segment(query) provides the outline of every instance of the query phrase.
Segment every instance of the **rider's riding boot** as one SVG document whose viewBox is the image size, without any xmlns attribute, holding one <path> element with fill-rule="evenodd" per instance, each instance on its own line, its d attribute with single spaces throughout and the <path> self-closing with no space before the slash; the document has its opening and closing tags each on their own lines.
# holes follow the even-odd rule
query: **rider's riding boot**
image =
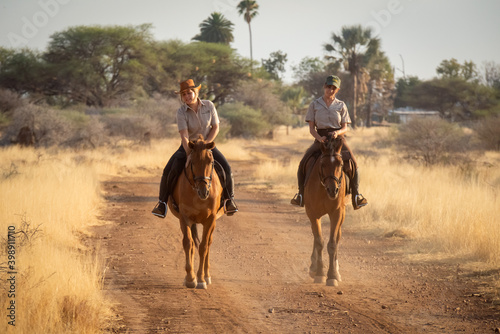
<svg viewBox="0 0 500 334">
<path fill-rule="evenodd" d="M 228 178 L 226 183 L 227 197 L 228 197 L 224 202 L 224 210 L 227 215 L 230 216 L 234 215 L 238 210 L 237 206 L 234 200 L 234 182 L 232 173 L 230 174 Z"/>
<path fill-rule="evenodd" d="M 352 203 L 354 210 L 357 210 L 364 206 L 366 206 L 368 203 L 366 199 L 363 195 L 359 193 L 359 172 L 360 171 L 356 170 L 351 180 L 352 194 Z"/>
<path fill-rule="evenodd" d="M 292 199 L 290 202 L 293 205 L 304 207 L 304 190 L 305 176 L 303 172 L 302 173 L 302 169 L 299 165 L 299 169 L 297 173 L 299 191 Z"/>
<path fill-rule="evenodd" d="M 300 193 L 300 189 L 299 192 L 295 194 L 295 195 L 290 202 L 292 205 L 301 206 L 299 207 L 304 207 L 303 199 L 303 195 Z"/>
<path fill-rule="evenodd" d="M 168 198 L 167 189 L 167 177 L 163 175 L 162 176 L 160 184 L 160 190 L 159 201 L 155 207 L 152 211 L 152 214 L 156 216 L 161 218 L 165 218 L 166 215 L 168 210 L 167 204 L 166 202 Z"/>
</svg>

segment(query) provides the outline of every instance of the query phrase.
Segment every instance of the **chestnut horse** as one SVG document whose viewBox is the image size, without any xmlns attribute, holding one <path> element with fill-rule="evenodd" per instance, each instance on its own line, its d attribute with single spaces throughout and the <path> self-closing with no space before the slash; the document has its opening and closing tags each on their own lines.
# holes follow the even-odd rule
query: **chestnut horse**
<svg viewBox="0 0 500 334">
<path fill-rule="evenodd" d="M 172 213 L 178 218 L 183 235 L 183 243 L 186 259 L 186 276 L 183 284 L 189 288 L 206 289 L 211 282 L 209 256 L 212 240 L 217 218 L 224 214 L 224 210 L 220 208 L 221 198 L 223 190 L 220 180 L 214 168 L 214 159 L 211 151 L 215 146 L 214 142 L 206 143 L 201 135 L 196 141 L 189 141 L 189 147 L 191 151 L 191 160 L 184 170 L 184 175 L 180 175 L 172 195 L 177 208 L 172 201 L 172 197 L 169 198 L 168 204 Z M 199 248 L 199 266 L 196 277 L 194 270 L 194 261 L 195 247 Z M 201 224 L 203 228 L 201 243 L 198 237 L 197 224 Z"/>
<path fill-rule="evenodd" d="M 315 283 L 320 283 L 324 282 L 324 273 L 322 253 L 324 246 L 321 225 L 321 217 L 328 213 L 330 220 L 330 238 L 327 246 L 329 257 L 329 268 L 327 274 L 326 286 L 337 286 L 341 279 L 337 256 L 339 243 L 341 236 L 341 227 L 345 217 L 345 205 L 346 177 L 343 171 L 343 163 L 341 152 L 343 141 L 343 137 L 338 137 L 329 141 L 325 144 L 321 143 L 321 155 L 316 161 L 310 160 L 306 166 L 306 170 L 311 170 L 310 174 L 304 189 L 304 202 L 306 213 L 311 222 L 312 231 L 314 236 L 313 252 L 311 258 L 310 275 L 315 279 Z M 314 163 L 314 166 L 309 166 Z"/>
</svg>

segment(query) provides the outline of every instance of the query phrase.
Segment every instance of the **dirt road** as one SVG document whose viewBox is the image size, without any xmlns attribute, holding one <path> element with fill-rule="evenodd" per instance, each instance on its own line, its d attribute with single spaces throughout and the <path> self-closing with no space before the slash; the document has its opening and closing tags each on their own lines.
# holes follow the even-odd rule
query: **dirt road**
<svg viewBox="0 0 500 334">
<path fill-rule="evenodd" d="M 105 293 L 115 304 L 117 322 L 113 331 L 120 333 L 422 333 L 494 333 L 500 325 L 498 297 L 484 292 L 498 272 L 466 272 L 455 264 L 410 261 L 403 251 L 410 241 L 404 238 L 375 235 L 356 230 L 354 221 L 356 213 L 349 208 L 341 242 L 339 260 L 343 282 L 337 288 L 313 283 L 308 274 L 309 260 L 312 249 L 312 235 L 309 223 L 303 209 L 295 208 L 265 191 L 252 187 L 251 164 L 233 162 L 240 212 L 232 217 L 218 219 L 211 256 L 212 283 L 207 290 L 193 290 L 183 287 L 184 261 L 179 222 L 170 214 L 163 220 L 149 214 L 156 201 L 159 177 L 114 178 L 105 182 L 103 186 L 108 205 L 102 219 L 112 222 L 95 228 L 95 243 L 100 245 L 100 251 L 108 266 L 105 278 Z M 329 225 L 325 219 L 322 225 L 327 236 Z"/>
</svg>

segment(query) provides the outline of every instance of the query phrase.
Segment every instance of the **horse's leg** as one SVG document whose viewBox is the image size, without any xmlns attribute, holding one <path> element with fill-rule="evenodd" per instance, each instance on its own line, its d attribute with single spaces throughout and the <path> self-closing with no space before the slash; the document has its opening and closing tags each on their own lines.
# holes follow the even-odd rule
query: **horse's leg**
<svg viewBox="0 0 500 334">
<path fill-rule="evenodd" d="M 201 242 L 199 246 L 199 268 L 197 274 L 197 278 L 198 282 L 197 287 L 199 289 L 206 289 L 207 285 L 206 278 L 210 280 L 209 267 L 209 249 L 212 241 L 212 237 L 213 231 L 215 227 L 215 218 L 214 220 L 207 223 L 203 226 L 203 234 Z"/>
<path fill-rule="evenodd" d="M 321 218 L 311 218 L 310 216 L 311 225 L 314 238 L 313 249 L 311 257 L 311 264 L 309 272 L 310 276 L 315 279 L 314 282 L 317 283 L 323 283 L 325 274 L 323 268 L 322 251 L 324 247 L 324 243 L 322 235 L 321 224 Z"/>
<path fill-rule="evenodd" d="M 186 263 L 185 267 L 186 271 L 186 276 L 184 281 L 184 285 L 189 288 L 195 288 L 197 284 L 193 266 L 194 266 L 194 252 L 195 246 L 194 241 L 192 237 L 191 231 L 191 227 L 187 225 L 187 223 L 181 220 L 181 228 L 183 235 L 183 245 L 185 253 L 186 259 Z"/>
<path fill-rule="evenodd" d="M 207 235 L 208 245 L 208 247 L 206 259 L 205 264 L 205 280 L 207 284 L 207 285 L 211 284 L 210 265 L 210 251 L 213 240 L 213 233 L 215 229 L 215 224 L 216 226 L 215 219 L 208 237 Z"/>
<path fill-rule="evenodd" d="M 329 269 L 327 275 L 327 279 L 326 284 L 329 286 L 338 286 L 338 283 L 341 282 L 341 277 L 339 271 L 339 267 L 337 255 L 338 255 L 338 248 L 341 236 L 341 226 L 343 222 L 345 216 L 342 209 L 329 214 L 330 222 L 331 224 L 329 241 L 327 247 L 329 255 Z"/>
</svg>

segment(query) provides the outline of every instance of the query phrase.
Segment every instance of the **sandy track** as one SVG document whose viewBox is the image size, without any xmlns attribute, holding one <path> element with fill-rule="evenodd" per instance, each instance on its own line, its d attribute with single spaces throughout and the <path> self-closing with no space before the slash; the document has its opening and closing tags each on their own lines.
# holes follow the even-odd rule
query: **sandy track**
<svg viewBox="0 0 500 334">
<path fill-rule="evenodd" d="M 339 262 L 343 281 L 339 287 L 327 287 L 322 284 L 313 284 L 308 275 L 309 260 L 312 249 L 312 235 L 309 223 L 303 209 L 295 208 L 265 191 L 251 186 L 251 163 L 233 163 L 237 187 L 237 196 L 240 212 L 232 217 L 218 219 L 211 256 L 212 285 L 206 290 L 191 290 L 182 286 L 185 270 L 179 223 L 170 213 L 164 220 L 151 216 L 150 211 L 155 204 L 159 177 L 117 177 L 102 183 L 108 205 L 101 218 L 111 223 L 95 228 L 94 243 L 100 247 L 101 256 L 106 260 L 105 292 L 115 304 L 118 322 L 113 331 L 121 333 L 414 333 L 493 333 L 500 325 L 500 309 L 483 290 L 497 272 L 486 275 L 460 270 L 456 265 L 436 262 L 412 263 L 403 252 L 409 241 L 399 238 L 390 238 L 356 231 L 352 223 L 356 213 L 349 208 L 340 247 Z M 328 235 L 328 223 L 323 221 L 324 234 Z"/>
</svg>

